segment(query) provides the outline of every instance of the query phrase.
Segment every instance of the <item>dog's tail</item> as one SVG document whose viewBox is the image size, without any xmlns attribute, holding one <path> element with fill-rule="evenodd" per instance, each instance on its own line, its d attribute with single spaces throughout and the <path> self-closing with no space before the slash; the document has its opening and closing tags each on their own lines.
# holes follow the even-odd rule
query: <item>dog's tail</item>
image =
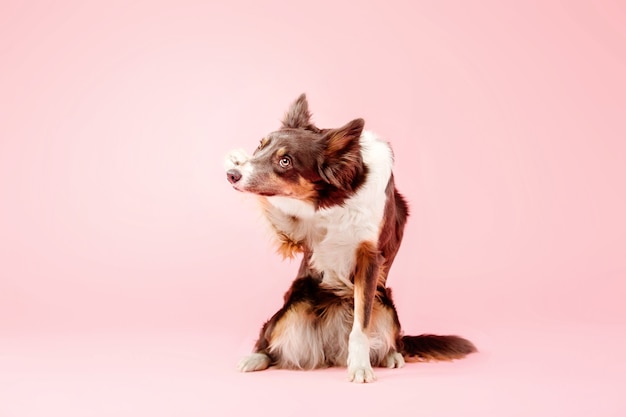
<svg viewBox="0 0 626 417">
<path fill-rule="evenodd" d="M 399 352 L 404 356 L 407 361 L 429 361 L 433 360 L 442 361 L 448 361 L 456 359 L 461 359 L 467 355 L 477 351 L 473 343 L 461 337 L 450 335 L 443 336 L 439 335 L 424 334 L 417 336 L 401 336 L 399 343 Z"/>
</svg>

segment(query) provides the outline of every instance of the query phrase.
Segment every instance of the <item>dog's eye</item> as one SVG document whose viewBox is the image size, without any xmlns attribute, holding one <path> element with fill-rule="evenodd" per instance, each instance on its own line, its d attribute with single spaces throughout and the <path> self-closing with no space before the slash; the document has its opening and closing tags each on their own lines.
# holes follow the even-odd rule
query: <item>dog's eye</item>
<svg viewBox="0 0 626 417">
<path fill-rule="evenodd" d="M 279 165 L 283 168 L 288 168 L 291 164 L 292 161 L 291 160 L 288 156 L 283 156 L 279 161 Z"/>
</svg>

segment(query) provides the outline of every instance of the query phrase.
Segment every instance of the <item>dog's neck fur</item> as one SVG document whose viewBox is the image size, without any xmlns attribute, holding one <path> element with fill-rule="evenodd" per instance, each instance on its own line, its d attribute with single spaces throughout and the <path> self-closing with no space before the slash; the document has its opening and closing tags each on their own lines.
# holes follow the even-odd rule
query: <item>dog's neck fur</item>
<svg viewBox="0 0 626 417">
<path fill-rule="evenodd" d="M 367 172 L 365 181 L 356 192 L 340 204 L 318 209 L 311 203 L 286 197 L 262 197 L 266 217 L 280 241 L 280 251 L 286 256 L 291 256 L 296 252 L 305 252 L 306 270 L 311 270 L 320 276 L 324 285 L 339 291 L 352 289 L 352 275 L 355 265 L 355 254 L 359 246 L 364 242 L 371 242 L 374 247 L 378 247 L 378 242 L 385 215 L 386 201 L 394 195 L 388 195 L 389 185 L 392 180 L 393 155 L 389 145 L 370 132 L 364 131 L 360 137 L 361 153 Z"/>
</svg>

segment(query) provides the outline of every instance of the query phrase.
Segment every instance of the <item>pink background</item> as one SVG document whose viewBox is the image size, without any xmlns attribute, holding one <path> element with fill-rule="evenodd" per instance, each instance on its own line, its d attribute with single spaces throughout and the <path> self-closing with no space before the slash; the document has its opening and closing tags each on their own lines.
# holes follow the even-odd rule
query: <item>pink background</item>
<svg viewBox="0 0 626 417">
<path fill-rule="evenodd" d="M 626 386 L 626 220 L 626 7 L 619 1 L 525 2 L 311 1 L 307 2 L 238 0 L 229 2 L 104 2 L 100 4 L 2 1 L 0 24 L 0 416 L 349 415 L 500 416 L 624 416 Z M 458 333 L 472 339 L 482 352 L 457 363 L 412 364 L 401 370 L 378 370 L 378 383 L 360 387 L 346 382 L 344 368 L 311 372 L 270 371 L 253 374 L 237 374 L 234 363 L 250 350 L 262 322 L 275 311 L 298 266 L 274 255 L 253 202 L 231 189 L 222 170 L 222 155 L 235 146 L 252 150 L 263 134 L 276 128 L 287 105 L 301 92 L 307 92 L 318 125 L 330 127 L 364 116 L 368 127 L 390 141 L 395 149 L 397 184 L 413 206 L 404 245 L 389 276 L 406 333 Z"/>
</svg>

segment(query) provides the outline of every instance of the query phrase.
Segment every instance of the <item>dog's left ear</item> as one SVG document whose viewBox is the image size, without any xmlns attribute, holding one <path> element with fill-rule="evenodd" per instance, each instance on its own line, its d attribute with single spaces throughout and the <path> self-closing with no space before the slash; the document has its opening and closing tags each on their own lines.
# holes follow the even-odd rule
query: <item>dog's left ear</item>
<svg viewBox="0 0 626 417">
<path fill-rule="evenodd" d="M 322 157 L 319 162 L 319 174 L 326 182 L 333 185 L 338 188 L 351 190 L 356 179 L 363 171 L 363 164 L 361 154 L 360 137 L 362 133 L 364 125 L 364 120 L 359 118 L 352 121 L 340 128 L 328 130 L 324 134 L 325 149 Z"/>
<path fill-rule="evenodd" d="M 310 122 L 311 114 L 308 107 L 308 102 L 305 94 L 303 93 L 293 102 L 288 110 L 285 114 L 282 121 L 282 128 L 300 128 L 312 130 L 317 132 L 319 130 Z"/>
</svg>

